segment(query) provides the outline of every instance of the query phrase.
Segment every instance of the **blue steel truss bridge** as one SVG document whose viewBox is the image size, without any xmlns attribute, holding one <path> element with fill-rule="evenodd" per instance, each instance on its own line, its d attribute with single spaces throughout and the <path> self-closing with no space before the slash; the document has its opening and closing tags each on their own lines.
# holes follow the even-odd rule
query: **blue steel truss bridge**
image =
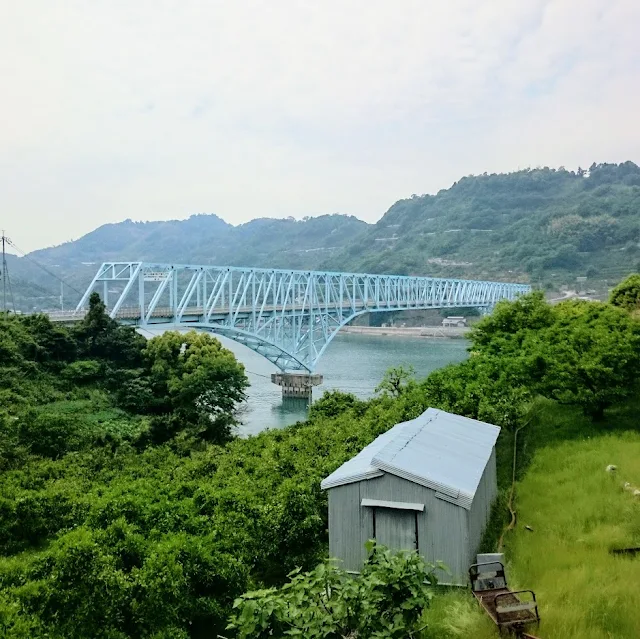
<svg viewBox="0 0 640 639">
<path fill-rule="evenodd" d="M 111 317 L 122 323 L 143 327 L 191 328 L 210 331 L 230 338 L 261 354 L 282 371 L 311 373 L 331 341 L 341 328 L 357 316 L 371 312 L 470 307 L 490 309 L 500 300 L 512 300 L 530 291 L 530 287 L 523 284 L 423 277 L 212 266 L 162 264 L 135 262 L 103 263 L 74 312 L 51 315 L 52 319 L 71 321 L 83 318 L 91 292 L 99 291 Z"/>
</svg>

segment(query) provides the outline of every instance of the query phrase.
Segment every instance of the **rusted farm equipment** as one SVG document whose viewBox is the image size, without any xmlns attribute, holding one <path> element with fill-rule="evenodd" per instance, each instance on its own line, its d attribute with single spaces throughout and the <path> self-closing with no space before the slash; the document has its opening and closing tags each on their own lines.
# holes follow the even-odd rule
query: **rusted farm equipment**
<svg viewBox="0 0 640 639">
<path fill-rule="evenodd" d="M 534 635 L 527 634 L 526 629 L 532 625 L 538 625 L 540 620 L 535 593 L 531 590 L 525 590 L 511 591 L 508 586 L 503 563 L 496 561 L 474 564 L 469 569 L 470 582 L 473 594 L 483 609 L 497 626 L 500 633 L 506 632 L 511 633 L 522 639 L 535 639 Z"/>
</svg>

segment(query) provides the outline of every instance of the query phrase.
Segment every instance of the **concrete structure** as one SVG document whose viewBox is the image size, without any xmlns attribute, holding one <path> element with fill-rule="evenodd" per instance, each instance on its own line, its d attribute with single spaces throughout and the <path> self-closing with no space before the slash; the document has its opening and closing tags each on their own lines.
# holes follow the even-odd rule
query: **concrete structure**
<svg viewBox="0 0 640 639">
<path fill-rule="evenodd" d="M 324 377 L 320 374 L 292 373 L 271 373 L 271 382 L 282 387 L 282 397 L 305 398 L 311 399 L 313 386 L 321 385 Z"/>
<path fill-rule="evenodd" d="M 396 550 L 416 550 L 428 561 L 442 560 L 453 574 L 438 574 L 443 583 L 467 584 L 469 566 L 474 563 L 483 531 L 489 518 L 492 504 L 497 494 L 495 445 L 500 429 L 496 426 L 430 408 L 416 419 L 396 425 L 322 481 L 321 487 L 329 492 L 329 537 L 330 555 L 339 559 L 346 570 L 359 571 L 366 557 L 365 541 L 374 539 Z"/>
</svg>

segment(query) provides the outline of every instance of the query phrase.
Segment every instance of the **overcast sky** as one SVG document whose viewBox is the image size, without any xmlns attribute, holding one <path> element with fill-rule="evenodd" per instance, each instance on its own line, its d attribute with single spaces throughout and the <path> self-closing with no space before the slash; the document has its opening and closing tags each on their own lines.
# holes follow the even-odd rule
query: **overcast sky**
<svg viewBox="0 0 640 639">
<path fill-rule="evenodd" d="M 0 222 L 17 244 L 29 250 L 74 239 L 108 221 L 183 218 L 198 212 L 216 213 L 234 225 L 256 217 L 350 213 L 373 223 L 399 198 L 445 189 L 462 175 L 544 165 L 574 168 L 600 162 L 640 161 L 640 2 L 636 0 L 394 0 L 4 0 L 0 16 Z"/>
</svg>

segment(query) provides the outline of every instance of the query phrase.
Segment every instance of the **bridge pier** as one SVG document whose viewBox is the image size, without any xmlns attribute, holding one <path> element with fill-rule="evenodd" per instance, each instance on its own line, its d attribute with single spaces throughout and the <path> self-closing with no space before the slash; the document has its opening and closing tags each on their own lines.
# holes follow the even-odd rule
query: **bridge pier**
<svg viewBox="0 0 640 639">
<path fill-rule="evenodd" d="M 271 373 L 271 382 L 282 387 L 282 394 L 283 398 L 311 398 L 313 386 L 321 385 L 324 377 L 320 374 L 298 373 Z"/>
</svg>

